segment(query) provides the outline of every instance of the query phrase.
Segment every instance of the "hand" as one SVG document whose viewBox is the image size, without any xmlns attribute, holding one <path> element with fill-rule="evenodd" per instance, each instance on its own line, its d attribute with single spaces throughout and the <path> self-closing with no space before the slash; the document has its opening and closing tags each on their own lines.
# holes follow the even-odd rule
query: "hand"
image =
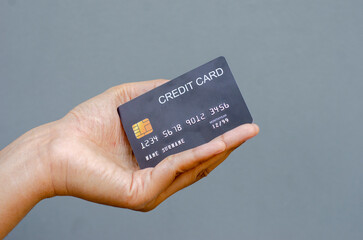
<svg viewBox="0 0 363 240">
<path fill-rule="evenodd" d="M 258 126 L 254 124 L 244 124 L 216 138 L 208 143 L 192 149 L 167 157 L 154 168 L 140 169 L 122 127 L 117 111 L 118 106 L 168 81 L 166 80 L 155 80 L 143 82 L 124 84 L 110 89 L 103 93 L 81 104 L 72 110 L 62 119 L 36 128 L 23 135 L 0 152 L 0 182 L 3 190 L 0 194 L 0 237 L 5 236 L 37 202 L 44 198 L 60 195 L 69 195 L 104 204 L 141 211 L 148 211 L 153 209 L 171 195 L 206 176 L 215 168 L 226 159 L 231 152 L 247 140 L 258 134 Z"/>
<path fill-rule="evenodd" d="M 117 111 L 118 106 L 166 82 L 166 80 L 156 80 L 152 81 L 126 84 L 112 88 L 104 93 L 81 104 L 67 114 L 59 123 L 60 135 L 54 143 L 54 149 L 52 178 L 54 182 L 54 195 L 71 195 L 95 202 L 142 211 L 148 211 L 154 208 L 172 194 L 204 177 L 223 161 L 233 150 L 245 141 L 258 133 L 257 125 L 247 124 L 239 127 L 215 139 L 209 143 L 201 146 L 166 158 L 154 168 L 140 169 L 121 125 Z"/>
</svg>

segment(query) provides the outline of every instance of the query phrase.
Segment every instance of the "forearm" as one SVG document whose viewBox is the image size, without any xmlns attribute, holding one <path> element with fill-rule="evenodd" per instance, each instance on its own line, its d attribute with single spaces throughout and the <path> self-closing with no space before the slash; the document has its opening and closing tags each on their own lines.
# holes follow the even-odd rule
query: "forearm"
<svg viewBox="0 0 363 240">
<path fill-rule="evenodd" d="M 49 125 L 44 125 L 28 132 L 0 151 L 0 239 L 6 236 L 27 213 L 41 200 L 52 195 L 52 182 L 50 178 L 48 161 L 49 153 L 48 147 L 51 139 L 50 129 Z"/>
</svg>

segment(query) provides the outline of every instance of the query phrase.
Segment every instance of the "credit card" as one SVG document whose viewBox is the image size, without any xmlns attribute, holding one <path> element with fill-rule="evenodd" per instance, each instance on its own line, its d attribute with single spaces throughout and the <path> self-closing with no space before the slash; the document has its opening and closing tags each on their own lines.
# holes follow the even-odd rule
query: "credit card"
<svg viewBox="0 0 363 240">
<path fill-rule="evenodd" d="M 118 112 L 124 129 L 140 168 L 154 167 L 167 156 L 189 149 L 193 148 L 208 142 L 214 138 L 242 124 L 252 122 L 252 118 L 230 69 L 224 57 L 219 57 L 184 74 L 118 107 Z"/>
</svg>

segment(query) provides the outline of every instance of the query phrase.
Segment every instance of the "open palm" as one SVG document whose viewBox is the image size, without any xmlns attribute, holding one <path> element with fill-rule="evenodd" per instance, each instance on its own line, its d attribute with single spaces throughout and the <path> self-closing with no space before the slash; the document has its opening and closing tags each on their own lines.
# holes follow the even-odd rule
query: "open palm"
<svg viewBox="0 0 363 240">
<path fill-rule="evenodd" d="M 140 169 L 122 127 L 117 111 L 118 106 L 166 82 L 168 80 L 155 80 L 143 82 L 125 84 L 112 88 L 101 94 L 81 104 L 72 110 L 63 118 L 55 123 L 57 127 L 57 135 L 52 142 L 53 156 L 50 162 L 50 166 L 55 195 L 69 195 L 104 204 L 144 211 L 148 211 L 154 208 L 171 195 L 204 177 L 222 162 L 236 148 L 244 142 L 258 133 L 258 127 L 254 124 L 244 124 L 204 145 L 167 157 L 154 168 Z"/>
</svg>

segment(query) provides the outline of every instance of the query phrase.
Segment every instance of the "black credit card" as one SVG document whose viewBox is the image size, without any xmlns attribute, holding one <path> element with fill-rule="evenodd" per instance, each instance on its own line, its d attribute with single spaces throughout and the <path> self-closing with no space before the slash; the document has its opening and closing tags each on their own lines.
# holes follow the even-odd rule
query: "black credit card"
<svg viewBox="0 0 363 240">
<path fill-rule="evenodd" d="M 201 145 L 226 132 L 242 124 L 252 122 L 252 118 L 234 78 L 224 57 L 219 57 L 172 80 L 118 107 L 118 111 L 123 126 L 140 168 L 154 167 L 167 156 Z"/>
</svg>

